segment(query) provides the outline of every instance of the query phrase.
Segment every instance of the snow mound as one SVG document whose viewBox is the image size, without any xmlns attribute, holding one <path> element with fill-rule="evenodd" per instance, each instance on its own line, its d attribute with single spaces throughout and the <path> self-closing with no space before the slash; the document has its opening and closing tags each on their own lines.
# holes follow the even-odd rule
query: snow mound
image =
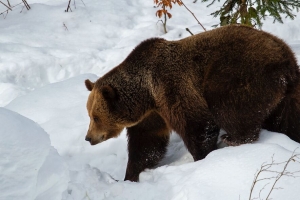
<svg viewBox="0 0 300 200">
<path fill-rule="evenodd" d="M 40 124 L 50 136 L 52 144 L 56 149 L 59 146 L 68 148 L 72 148 L 67 145 L 73 146 L 75 142 L 69 138 L 72 138 L 78 140 L 79 135 L 72 134 L 71 137 L 72 129 L 79 129 L 82 125 L 85 130 L 86 128 L 84 125 L 88 122 L 88 118 L 85 107 L 89 91 L 85 88 L 84 81 L 86 79 L 96 80 L 97 76 L 91 74 L 87 74 L 76 77 L 60 82 L 51 84 L 37 89 L 26 95 L 16 98 L 5 107 L 19 113 Z M 53 131 L 57 127 L 64 128 L 63 132 L 57 131 Z M 86 130 L 81 133 L 83 142 Z"/>
<path fill-rule="evenodd" d="M 0 199 L 19 200 L 47 200 L 60 199 L 68 183 L 69 177 L 66 166 L 63 160 L 58 154 L 56 150 L 50 145 L 50 141 L 48 136 L 42 128 L 32 121 L 18 114 L 4 108 L 0 108 L 0 119 L 1 123 L 0 136 L 0 182 L 1 188 Z"/>
<path fill-rule="evenodd" d="M 271 163 L 273 158 L 275 163 L 287 161 L 293 153 L 287 149 L 285 145 L 281 146 L 276 144 L 258 144 L 250 144 L 237 147 L 228 147 L 211 152 L 206 158 L 200 161 L 181 164 L 173 166 L 167 165 L 162 166 L 155 169 L 149 169 L 141 173 L 139 183 L 134 183 L 120 180 L 116 181 L 107 173 L 98 169 L 88 165 L 81 170 L 71 172 L 71 180 L 68 188 L 68 192 L 64 194 L 64 200 L 79 199 L 112 199 L 117 200 L 132 199 L 154 200 L 152 199 L 173 200 L 190 200 L 194 199 L 215 200 L 220 199 L 224 200 L 241 199 L 249 199 L 250 190 L 255 174 L 260 168 L 262 164 Z M 300 179 L 291 177 L 282 177 L 275 187 L 282 190 L 274 190 L 271 194 L 271 199 L 282 199 L 291 200 L 298 199 L 300 193 L 298 187 L 300 183 Z M 264 199 L 270 190 L 274 180 L 275 173 L 269 172 L 263 172 L 258 179 L 270 178 L 258 183 L 254 188 L 252 198 L 260 197 Z M 286 170 L 293 172 L 299 171 L 299 163 L 291 162 Z M 269 170 L 276 171 L 283 171 L 283 165 L 275 165 Z M 271 137 L 277 138 L 281 134 L 269 132 L 267 134 Z M 261 191 L 264 186 L 265 188 Z"/>
<path fill-rule="evenodd" d="M 75 170 L 81 170 L 88 164 L 99 169 L 110 173 L 116 178 L 121 179 L 125 173 L 124 165 L 126 165 L 127 160 L 127 140 L 124 133 L 118 138 L 109 140 L 101 145 L 97 145 L 93 147 L 85 140 L 85 136 L 88 129 L 89 119 L 86 108 L 87 99 L 90 92 L 85 88 L 84 80 L 88 79 L 95 81 L 98 77 L 93 74 L 85 74 L 45 86 L 37 89 L 23 96 L 18 97 L 8 104 L 6 108 L 19 113 L 34 121 L 40 125 L 49 135 L 52 144 L 57 150 L 59 154 L 65 158 L 68 162 L 70 169 Z M 110 148 L 113 146 L 118 146 L 118 148 Z M 117 166 L 112 167 L 113 164 Z"/>
</svg>

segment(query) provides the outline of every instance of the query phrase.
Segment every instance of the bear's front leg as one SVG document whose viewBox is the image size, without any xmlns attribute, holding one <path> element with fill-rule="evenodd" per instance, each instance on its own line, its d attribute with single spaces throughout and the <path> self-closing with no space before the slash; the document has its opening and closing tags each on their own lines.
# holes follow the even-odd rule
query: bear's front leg
<svg viewBox="0 0 300 200">
<path fill-rule="evenodd" d="M 134 126 L 127 129 L 128 143 L 128 162 L 126 171 L 125 180 L 128 180 L 136 182 L 139 180 L 139 174 L 147 168 L 151 168 L 156 166 L 166 153 L 168 142 L 169 144 L 170 131 L 167 127 L 166 123 L 160 115 L 155 112 L 153 112 L 144 119 L 138 124 Z"/>
</svg>

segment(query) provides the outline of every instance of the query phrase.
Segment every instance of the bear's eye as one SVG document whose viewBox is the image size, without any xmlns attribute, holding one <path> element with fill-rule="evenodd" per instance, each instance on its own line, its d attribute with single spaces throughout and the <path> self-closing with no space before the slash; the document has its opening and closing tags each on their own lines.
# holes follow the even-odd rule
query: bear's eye
<svg viewBox="0 0 300 200">
<path fill-rule="evenodd" d="M 95 123 L 99 122 L 99 118 L 97 117 L 93 117 L 94 122 L 97 122 Z"/>
</svg>

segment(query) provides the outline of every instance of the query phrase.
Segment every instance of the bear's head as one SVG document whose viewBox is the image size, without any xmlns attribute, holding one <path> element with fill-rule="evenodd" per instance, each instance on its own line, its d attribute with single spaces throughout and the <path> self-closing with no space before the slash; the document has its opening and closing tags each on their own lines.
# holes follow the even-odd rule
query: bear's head
<svg viewBox="0 0 300 200">
<path fill-rule="evenodd" d="M 121 132 L 125 127 L 129 127 L 134 125 L 138 122 L 129 118 L 127 111 L 123 108 L 124 106 L 120 102 L 118 93 L 115 88 L 109 85 L 103 85 L 94 83 L 89 80 L 86 80 L 85 83 L 87 89 L 91 92 L 88 98 L 87 105 L 87 109 L 90 120 L 89 128 L 85 139 L 90 142 L 91 145 L 95 145 L 111 138 L 119 136 Z"/>
</svg>

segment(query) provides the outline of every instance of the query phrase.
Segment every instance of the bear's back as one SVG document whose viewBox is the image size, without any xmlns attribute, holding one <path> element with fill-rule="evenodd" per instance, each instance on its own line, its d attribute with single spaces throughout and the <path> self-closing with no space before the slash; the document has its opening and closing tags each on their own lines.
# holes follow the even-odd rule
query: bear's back
<svg viewBox="0 0 300 200">
<path fill-rule="evenodd" d="M 298 70 L 297 61 L 290 47 L 282 40 L 266 32 L 254 29 L 250 27 L 238 25 L 232 25 L 219 28 L 192 36 L 175 42 L 182 47 L 181 51 L 183 52 L 181 62 L 185 64 L 181 70 L 191 72 L 191 75 L 196 75 L 203 78 L 212 74 L 218 78 L 226 78 L 230 80 L 230 77 L 236 77 L 241 79 L 254 77 L 262 75 L 282 74 L 286 74 L 290 76 L 289 79 L 294 79 Z"/>
<path fill-rule="evenodd" d="M 195 51 L 194 54 L 204 54 L 208 57 L 212 58 L 211 60 L 223 59 L 226 62 L 234 61 L 236 62 L 241 61 L 245 62 L 246 65 L 248 61 L 263 63 L 263 61 L 270 62 L 276 62 L 280 60 L 289 59 L 286 57 L 292 57 L 293 60 L 295 60 L 294 55 L 291 50 L 289 46 L 282 40 L 266 32 L 255 29 L 247 26 L 237 25 L 231 25 L 205 32 L 177 41 L 188 51 Z"/>
</svg>

